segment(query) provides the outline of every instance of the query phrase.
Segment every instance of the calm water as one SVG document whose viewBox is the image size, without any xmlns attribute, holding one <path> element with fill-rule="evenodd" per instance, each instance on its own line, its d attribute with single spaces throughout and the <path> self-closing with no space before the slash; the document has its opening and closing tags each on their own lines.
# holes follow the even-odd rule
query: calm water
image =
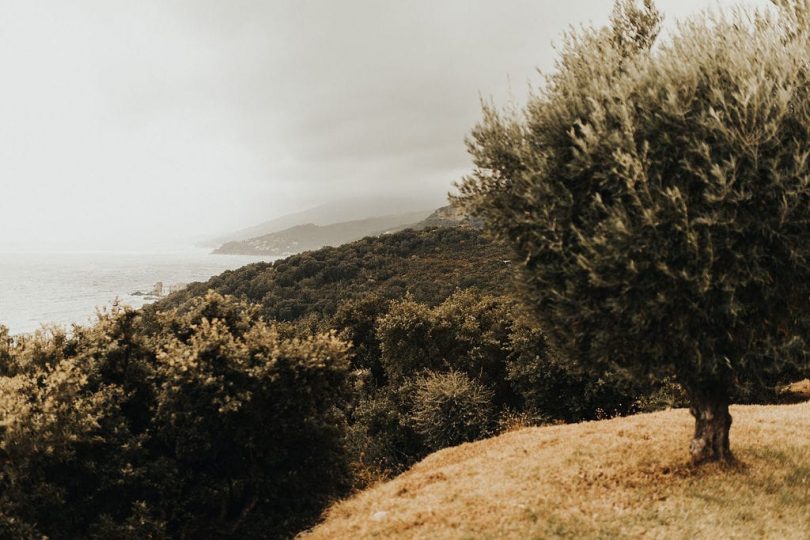
<svg viewBox="0 0 810 540">
<path fill-rule="evenodd" d="M 147 300 L 131 294 L 136 291 L 150 291 L 156 282 L 161 281 L 166 285 L 203 281 L 216 274 L 262 260 L 271 260 L 259 257 L 212 255 L 206 250 L 187 250 L 167 253 L 84 253 L 78 254 L 0 253 L 0 324 L 8 327 L 13 334 L 31 332 L 45 323 L 64 325 L 89 322 L 94 318 L 97 306 L 107 306 L 117 298 L 129 305 L 140 308 Z"/>
</svg>

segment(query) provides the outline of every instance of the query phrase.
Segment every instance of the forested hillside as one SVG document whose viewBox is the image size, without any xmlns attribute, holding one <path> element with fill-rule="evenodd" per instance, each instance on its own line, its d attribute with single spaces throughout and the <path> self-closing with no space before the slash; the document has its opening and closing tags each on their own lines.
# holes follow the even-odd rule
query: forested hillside
<svg viewBox="0 0 810 540">
<path fill-rule="evenodd" d="M 190 298 L 204 294 L 208 290 L 244 298 L 261 305 L 264 318 L 289 321 L 311 314 L 322 316 L 333 315 L 342 302 L 374 293 L 385 299 L 399 298 L 409 292 L 415 300 L 436 305 L 458 289 L 474 288 L 482 292 L 500 294 L 509 290 L 512 282 L 512 267 L 508 250 L 503 246 L 486 239 L 480 231 L 467 228 L 443 228 L 419 231 L 409 230 L 378 237 L 368 237 L 353 243 L 335 248 L 329 247 L 296 255 L 270 263 L 256 263 L 215 277 L 204 283 L 196 283 L 149 308 L 153 311 L 178 306 Z"/>
<path fill-rule="evenodd" d="M 606 366 L 597 376 L 548 348 L 543 331 L 524 313 L 516 299 L 514 265 L 505 246 L 488 239 L 457 212 L 445 212 L 450 219 L 443 228 L 428 228 L 363 239 L 347 245 L 303 253 L 270 263 L 259 263 L 224 273 L 204 283 L 195 284 L 145 309 L 148 325 L 160 330 L 161 311 L 177 310 L 181 313 L 212 292 L 255 303 L 264 320 L 279 322 L 287 335 L 293 336 L 332 331 L 350 344 L 355 385 L 355 400 L 348 417 L 348 437 L 357 486 L 402 470 L 431 451 L 498 432 L 511 425 L 601 418 L 678 403 L 680 390 L 666 381 L 634 383 L 620 372 Z"/>
</svg>

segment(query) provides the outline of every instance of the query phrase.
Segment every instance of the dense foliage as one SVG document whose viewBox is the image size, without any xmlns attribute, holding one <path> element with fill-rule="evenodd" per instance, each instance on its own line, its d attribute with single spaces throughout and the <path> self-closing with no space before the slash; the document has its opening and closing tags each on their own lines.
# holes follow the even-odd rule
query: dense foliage
<svg viewBox="0 0 810 540">
<path fill-rule="evenodd" d="M 13 338 L 0 326 L 0 537 L 249 538 L 288 537 L 313 523 L 330 501 L 350 489 L 399 471 L 436 449 L 484 437 L 516 426 L 598 418 L 675 404 L 680 396 L 671 383 L 640 382 L 614 367 L 595 374 L 551 347 L 543 332 L 509 291 L 511 270 L 503 249 L 469 229 L 405 232 L 296 256 L 270 265 L 253 265 L 212 279 L 146 310 L 114 309 L 93 326 Z M 328 266 L 356 269 L 342 277 L 333 277 Z"/>
<path fill-rule="evenodd" d="M 461 184 L 461 202 L 485 220 L 488 230 L 509 243 L 525 262 L 525 282 L 530 304 L 553 342 L 569 356 L 595 366 L 620 365 L 640 376 L 676 377 L 689 394 L 697 424 L 691 451 L 696 460 L 728 457 L 728 400 L 738 385 L 763 378 L 771 383 L 804 370 L 810 289 L 810 90 L 806 56 L 810 41 L 805 3 L 785 2 L 781 16 L 695 18 L 669 40 L 654 45 L 661 17 L 649 0 L 640 5 L 628 0 L 618 2 L 611 26 L 569 34 L 554 72 L 521 112 L 500 112 L 488 106 L 469 140 L 476 171 Z"/>
<path fill-rule="evenodd" d="M 810 12 L 786 0 L 781 18 L 696 20 L 669 41 L 655 46 L 661 16 L 648 0 L 641 7 L 627 0 L 618 3 L 610 27 L 569 35 L 556 71 L 521 113 L 502 113 L 488 106 L 469 143 L 476 171 L 463 182 L 461 200 L 504 244 L 486 239 L 465 220 L 462 227 L 399 232 L 227 272 L 140 311 L 116 307 L 92 326 L 13 337 L 0 326 L 0 538 L 286 538 L 314 523 L 330 501 L 378 477 L 398 472 L 430 452 L 521 425 L 593 419 L 678 404 L 688 395 L 697 424 L 692 449 L 695 459 L 728 457 L 729 398 L 758 399 L 762 390 L 806 373 L 807 302 L 810 297 L 810 100 L 806 55 Z M 511 291 L 512 266 L 522 267 L 523 290 Z"/>
<path fill-rule="evenodd" d="M 0 378 L 0 534 L 5 538 L 170 538 L 271 537 L 287 536 L 312 523 L 329 500 L 345 492 L 350 483 L 345 441 L 345 410 L 349 399 L 347 345 L 328 333 L 286 340 L 273 325 L 261 322 L 252 306 L 211 293 L 191 303 L 184 314 L 162 313 L 160 335 L 145 335 L 138 312 L 123 308 L 101 316 L 99 323 L 89 328 L 76 328 L 70 336 L 59 330 L 11 339 L 4 335 L 0 349 L 3 374 Z"/>
<path fill-rule="evenodd" d="M 334 248 L 330 247 L 303 253 L 270 263 L 256 263 L 215 277 L 204 283 L 195 284 L 152 307 L 153 311 L 182 305 L 187 299 L 204 294 L 208 289 L 243 298 L 260 305 L 266 320 L 290 321 L 312 314 L 321 319 L 335 314 L 345 302 L 374 293 L 385 299 L 398 299 L 409 293 L 418 301 L 434 304 L 441 302 L 457 289 L 475 288 L 488 293 L 503 293 L 509 290 L 512 275 L 509 252 L 505 247 L 484 238 L 479 231 L 469 228 L 443 228 L 419 231 L 409 230 L 377 237 L 368 237 L 353 243 Z"/>
<path fill-rule="evenodd" d="M 376 312 L 375 323 L 363 322 L 358 325 L 373 347 L 366 348 L 379 356 L 369 355 L 358 366 L 366 381 L 358 393 L 358 403 L 352 415 L 352 442 L 365 467 L 378 474 L 399 471 L 433 450 L 492 434 L 505 427 L 560 421 L 577 421 L 633 412 L 648 404 L 660 385 L 641 384 L 616 371 L 607 371 L 596 378 L 571 360 L 565 360 L 549 348 L 543 332 L 524 315 L 520 306 L 511 297 L 482 295 L 471 291 L 458 291 L 439 305 L 431 307 L 409 297 L 390 303 L 387 309 Z M 342 331 L 355 336 L 350 325 Z M 663 396 L 660 405 L 673 405 Z M 348 324 L 357 324 L 358 318 L 351 318 Z"/>
<path fill-rule="evenodd" d="M 508 290 L 510 270 L 503 248 L 466 229 L 401 233 L 297 256 L 271 265 L 256 265 L 222 275 L 141 312 L 118 307 L 90 327 L 75 327 L 70 334 L 57 330 L 12 338 L 0 327 L 0 460 L 1 464 L 0 524 L 3 537 L 196 537 L 286 537 L 312 523 L 331 499 L 372 479 L 403 469 L 433 450 L 494 433 L 505 426 L 559 420 L 575 420 L 631 411 L 638 388 L 585 402 L 595 383 L 577 367 L 552 355 L 541 332 L 524 317 L 511 297 L 486 294 Z M 535 369 L 569 389 L 568 400 L 550 407 L 529 386 Z M 261 306 L 203 289 L 208 286 L 262 300 Z M 338 279 L 330 274 L 329 266 L 357 270 Z M 263 312 L 281 320 L 264 323 Z M 310 302 L 320 292 L 323 302 Z"/>
</svg>

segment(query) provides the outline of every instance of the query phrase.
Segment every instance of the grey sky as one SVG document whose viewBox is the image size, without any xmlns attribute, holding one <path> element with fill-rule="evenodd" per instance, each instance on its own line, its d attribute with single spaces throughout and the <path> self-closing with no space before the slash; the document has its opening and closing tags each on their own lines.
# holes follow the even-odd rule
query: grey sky
<svg viewBox="0 0 810 540">
<path fill-rule="evenodd" d="M 225 232 L 320 203 L 357 194 L 435 194 L 437 201 L 469 167 L 462 138 L 479 117 L 479 96 L 492 96 L 496 102 L 521 101 L 536 69 L 550 70 L 555 56 L 552 44 L 570 24 L 605 22 L 613 3 L 607 0 L 351 0 L 186 0 L 0 0 L 0 248 L 146 248 L 155 243 Z M 676 19 L 718 3 L 706 0 L 660 0 L 671 28 Z"/>
</svg>

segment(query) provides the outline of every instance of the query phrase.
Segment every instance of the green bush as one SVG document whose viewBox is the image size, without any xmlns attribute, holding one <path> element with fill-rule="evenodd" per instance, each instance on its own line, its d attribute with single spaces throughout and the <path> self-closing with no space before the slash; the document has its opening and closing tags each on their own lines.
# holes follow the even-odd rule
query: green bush
<svg viewBox="0 0 810 540">
<path fill-rule="evenodd" d="M 517 315 L 513 299 L 479 294 L 469 290 L 459 290 L 436 307 L 418 303 L 411 296 L 391 304 L 388 313 L 378 319 L 376 334 L 380 344 L 381 363 L 390 381 L 396 381 L 419 374 L 424 370 L 439 372 L 459 370 L 495 391 L 495 401 L 500 406 L 514 403 L 514 396 L 506 378 L 506 359 L 510 350 L 509 336 Z"/>
<path fill-rule="evenodd" d="M 449 369 L 449 360 L 434 336 L 434 329 L 436 325 L 436 317 L 430 306 L 417 302 L 410 296 L 393 304 L 385 316 L 379 319 L 376 328 L 376 335 L 380 345 L 382 367 L 389 382 L 394 385 L 424 370 L 429 369 L 438 371 Z"/>
<path fill-rule="evenodd" d="M 32 336 L 14 339 L 9 350 L 10 362 L 0 382 L 0 528 L 10 538 L 50 537 L 55 538 L 88 537 L 106 521 L 125 522 L 132 516 L 133 504 L 153 494 L 146 476 L 144 443 L 146 439 L 143 408 L 151 405 L 148 397 L 138 392 L 149 371 L 140 369 L 137 344 L 123 342 L 120 337 L 131 324 L 131 311 L 102 316 L 95 331 L 81 330 L 70 336 L 58 330 L 41 331 Z M 125 372 L 132 377 L 127 386 L 109 380 Z"/>
<path fill-rule="evenodd" d="M 257 537 L 295 532 L 310 523 L 333 497 L 348 488 L 348 472 L 343 440 L 345 427 L 343 414 L 348 396 L 348 347 L 330 334 L 297 339 L 281 339 L 274 326 L 248 319 L 249 305 L 234 305 L 212 293 L 201 301 L 208 305 L 224 302 L 224 315 L 234 306 L 243 318 L 197 317 L 198 309 L 180 320 L 180 327 L 192 329 L 190 334 L 180 339 L 173 336 L 161 347 L 157 357 L 158 392 L 154 419 L 155 441 L 171 462 L 165 473 L 184 490 L 173 498 L 171 522 L 179 527 L 176 532 L 183 537 L 212 537 L 237 534 Z"/>
<path fill-rule="evenodd" d="M 360 399 L 353 412 L 349 433 L 356 467 L 363 471 L 363 476 L 389 476 L 400 472 L 423 457 L 428 453 L 420 435 L 416 433 L 409 420 L 413 408 L 416 385 L 413 377 L 395 384 L 391 384 L 375 389 L 371 393 Z"/>
<path fill-rule="evenodd" d="M 493 393 L 480 383 L 457 371 L 451 371 L 447 373 L 430 373 L 418 379 L 410 421 L 417 433 L 422 436 L 426 446 L 432 451 L 482 438 L 490 432 L 493 420 Z"/>
<path fill-rule="evenodd" d="M 15 339 L 0 348 L 5 361 L 0 382 L 0 529 L 5 537 L 97 538 L 261 538 L 290 536 L 314 522 L 330 500 L 346 492 L 350 485 L 345 435 L 345 411 L 350 399 L 348 345 L 328 333 L 295 338 L 282 337 L 275 326 L 256 319 L 254 307 L 213 293 L 194 301 L 183 313 L 171 312 L 161 315 L 159 335 L 143 333 L 138 312 L 122 308 L 103 315 L 94 327 L 74 329 L 72 336 L 59 331 Z"/>
<path fill-rule="evenodd" d="M 359 298 L 345 301 L 337 310 L 329 323 L 339 332 L 341 337 L 352 343 L 353 358 L 352 363 L 355 368 L 368 371 L 375 387 L 385 384 L 387 379 L 380 359 L 381 355 L 380 347 L 376 337 L 376 326 L 379 319 L 386 313 L 390 302 L 376 293 L 370 293 Z"/>
</svg>

